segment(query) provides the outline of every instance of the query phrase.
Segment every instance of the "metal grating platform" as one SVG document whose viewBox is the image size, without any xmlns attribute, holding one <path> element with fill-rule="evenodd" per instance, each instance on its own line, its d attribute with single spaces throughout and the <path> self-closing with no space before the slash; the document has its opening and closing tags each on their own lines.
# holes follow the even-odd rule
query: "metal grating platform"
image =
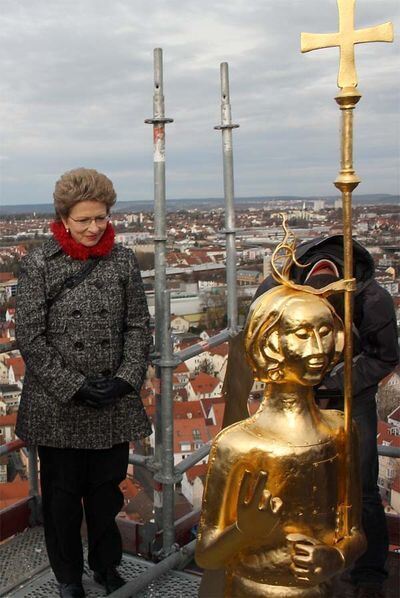
<svg viewBox="0 0 400 598">
<path fill-rule="evenodd" d="M 44 542 L 43 528 L 38 527 L 29 529 L 0 545 L 0 597 L 21 598 L 58 598 L 57 583 L 50 569 Z M 196 598 L 198 594 L 201 578 L 194 575 L 175 571 L 171 571 L 151 583 L 137 598 Z M 129 555 L 124 555 L 123 560 L 119 569 L 122 575 L 127 581 L 131 581 L 138 575 L 147 569 L 153 566 L 151 562 Z M 386 587 L 386 598 L 399 598 L 400 577 L 399 555 L 391 552 L 388 561 L 389 577 Z M 93 581 L 91 573 L 87 567 L 83 578 L 83 582 L 88 598 L 97 598 L 105 595 L 105 591 Z M 335 598 L 354 598 L 354 590 L 344 575 L 341 580 L 336 581 L 334 592 Z"/>
<path fill-rule="evenodd" d="M 0 567 L 1 571 L 0 582 L 0 596 L 7 596 L 10 589 L 49 567 L 49 563 L 45 546 L 43 528 L 41 527 L 34 527 L 26 530 L 22 533 L 17 535 L 0 545 Z"/>
<path fill-rule="evenodd" d="M 58 594 L 57 583 L 49 566 L 44 541 L 42 528 L 32 528 L 0 546 L 0 560 L 2 573 L 0 585 L 0 596 L 14 598 L 56 598 Z M 159 578 L 148 586 L 146 590 L 137 595 L 140 598 L 197 598 L 201 578 L 193 575 L 175 571 L 171 571 Z M 123 560 L 119 568 L 120 573 L 127 581 L 131 581 L 141 573 L 153 565 L 151 563 L 130 555 L 124 555 Z M 86 568 L 82 579 L 87 598 L 95 598 L 106 595 L 104 589 L 93 581 L 91 571 Z"/>
</svg>

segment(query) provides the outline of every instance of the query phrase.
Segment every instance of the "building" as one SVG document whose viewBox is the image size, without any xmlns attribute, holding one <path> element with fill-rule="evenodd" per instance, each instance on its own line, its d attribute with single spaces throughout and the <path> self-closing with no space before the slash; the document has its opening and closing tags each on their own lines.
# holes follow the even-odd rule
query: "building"
<svg viewBox="0 0 400 598">
<path fill-rule="evenodd" d="M 184 473 L 181 484 L 181 488 L 182 492 L 194 509 L 200 509 L 202 504 L 202 499 L 207 469 L 207 463 L 203 463 L 194 466 Z"/>
<path fill-rule="evenodd" d="M 6 405 L 7 413 L 10 413 L 18 410 L 20 399 L 21 393 L 21 389 L 17 384 L 0 383 L 0 400 Z"/>
<path fill-rule="evenodd" d="M 321 199 L 317 200 L 314 200 L 313 203 L 313 210 L 317 212 L 325 209 L 325 200 Z"/>
<path fill-rule="evenodd" d="M 194 377 L 194 378 L 190 380 L 187 386 L 188 398 L 189 401 L 197 400 L 207 398 L 215 398 L 221 396 L 222 386 L 222 382 L 217 377 L 201 372 Z"/>
<path fill-rule="evenodd" d="M 15 356 L 5 359 L 5 365 L 8 369 L 8 384 L 13 385 L 17 385 L 22 388 L 22 382 L 24 378 L 25 372 L 25 364 L 23 358 L 20 356 Z"/>
<path fill-rule="evenodd" d="M 209 357 L 212 364 L 212 368 L 214 372 L 216 377 L 222 382 L 224 381 L 228 359 L 229 347 L 228 343 L 225 343 L 209 349 L 206 353 Z"/>
<path fill-rule="evenodd" d="M 393 509 L 400 513 L 393 504 L 392 499 L 394 497 L 396 503 L 396 489 L 392 495 L 392 487 L 398 488 L 400 481 L 400 466 L 399 459 L 383 456 L 379 456 L 379 472 L 378 483 L 382 497 Z M 400 410 L 399 406 L 388 417 L 388 422 L 378 421 L 378 431 L 377 440 L 378 446 L 388 446 L 400 449 L 400 424 L 399 420 Z"/>
<path fill-rule="evenodd" d="M 175 333 L 187 333 L 189 330 L 190 325 L 189 323 L 184 317 L 180 316 L 176 316 L 172 315 L 171 320 L 171 330 Z"/>
<path fill-rule="evenodd" d="M 238 269 L 237 272 L 237 282 L 239 286 L 252 285 L 258 285 L 263 279 L 263 274 L 256 270 L 252 270 Z"/>
<path fill-rule="evenodd" d="M 399 406 L 390 413 L 387 420 L 390 427 L 390 433 L 395 436 L 400 436 L 400 406 Z"/>
<path fill-rule="evenodd" d="M 174 419 L 174 461 L 175 465 L 198 449 L 210 440 L 205 421 L 203 415 L 202 417 L 180 418 Z M 205 456 L 205 461 L 208 459 Z"/>
<path fill-rule="evenodd" d="M 15 440 L 15 429 L 17 416 L 16 412 L 6 415 L 0 415 L 0 445 L 10 442 Z"/>
<path fill-rule="evenodd" d="M 12 297 L 16 296 L 18 282 L 16 278 L 13 278 L 9 280 L 4 282 L 0 282 L 0 301 L 3 296 L 3 301 L 7 301 Z"/>
</svg>

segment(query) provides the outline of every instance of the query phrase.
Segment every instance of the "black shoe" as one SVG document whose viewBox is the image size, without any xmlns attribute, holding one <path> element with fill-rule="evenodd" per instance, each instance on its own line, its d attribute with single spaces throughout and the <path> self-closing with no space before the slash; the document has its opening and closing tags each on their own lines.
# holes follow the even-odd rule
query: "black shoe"
<svg viewBox="0 0 400 598">
<path fill-rule="evenodd" d="M 126 583 L 124 579 L 119 575 L 118 571 L 114 568 L 109 568 L 105 571 L 94 571 L 94 580 L 105 588 L 108 595 L 115 591 L 121 587 Z"/>
<path fill-rule="evenodd" d="M 59 591 L 61 598 L 85 598 L 85 593 L 81 581 L 76 583 L 59 583 Z"/>
</svg>

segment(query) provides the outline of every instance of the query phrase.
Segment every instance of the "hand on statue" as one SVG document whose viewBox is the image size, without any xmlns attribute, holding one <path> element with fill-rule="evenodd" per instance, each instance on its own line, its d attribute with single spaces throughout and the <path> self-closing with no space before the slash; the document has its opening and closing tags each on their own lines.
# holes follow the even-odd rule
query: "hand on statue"
<svg viewBox="0 0 400 598">
<path fill-rule="evenodd" d="M 314 538 L 306 536 L 302 534 L 294 533 L 286 535 L 291 548 L 291 557 L 292 561 L 290 568 L 298 582 L 303 582 L 307 585 L 316 585 L 330 578 L 341 570 L 344 564 L 344 559 L 342 554 L 336 547 L 322 543 Z"/>
<path fill-rule="evenodd" d="M 237 506 L 237 519 L 236 526 L 239 531 L 253 539 L 256 538 L 260 539 L 265 538 L 269 535 L 279 522 L 280 516 L 279 514 L 283 504 L 281 499 L 277 497 L 272 498 L 271 494 L 267 489 L 267 484 L 268 474 L 262 471 L 258 474 L 253 474 L 246 469 L 241 482 Z"/>
</svg>

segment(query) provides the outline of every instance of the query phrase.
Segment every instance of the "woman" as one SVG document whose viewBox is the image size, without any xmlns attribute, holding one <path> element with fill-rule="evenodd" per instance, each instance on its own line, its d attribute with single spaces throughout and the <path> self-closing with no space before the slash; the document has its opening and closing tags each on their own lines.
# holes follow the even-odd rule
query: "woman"
<svg viewBox="0 0 400 598">
<path fill-rule="evenodd" d="M 145 374 L 151 337 L 149 330 L 149 315 L 138 264 L 132 251 L 114 243 L 114 231 L 109 219 L 116 196 L 112 183 L 105 175 L 91 169 L 80 168 L 65 173 L 56 184 L 54 194 L 56 221 L 51 225 L 52 237 L 22 260 L 18 284 L 17 307 L 17 341 L 27 366 L 15 433 L 30 446 L 37 446 L 40 459 L 42 499 L 46 544 L 51 566 L 59 583 L 60 595 L 65 598 L 86 596 L 82 585 L 83 558 L 80 532 L 83 500 L 88 536 L 89 564 L 97 581 L 110 593 L 125 583 L 116 570 L 122 555 L 121 540 L 115 519 L 124 501 L 118 485 L 126 476 L 130 442 L 148 436 L 151 430 L 139 393 Z"/>
<path fill-rule="evenodd" d="M 342 457 L 344 453 L 343 414 L 336 411 L 319 411 L 313 400 L 313 386 L 319 383 L 325 373 L 339 357 L 343 346 L 342 323 L 327 301 L 310 293 L 280 286 L 264 294 L 253 304 L 245 332 L 245 345 L 248 358 L 256 379 L 267 383 L 262 405 L 256 414 L 223 430 L 215 439 L 211 450 L 196 552 L 197 563 L 207 569 L 225 569 L 225 587 L 222 595 L 231 597 L 314 598 L 327 595 L 326 581 L 350 564 L 364 550 L 365 544 L 360 527 L 360 492 L 357 473 L 357 458 L 353 454 L 351 529 L 351 535 L 345 537 L 341 523 L 345 474 Z"/>
</svg>

